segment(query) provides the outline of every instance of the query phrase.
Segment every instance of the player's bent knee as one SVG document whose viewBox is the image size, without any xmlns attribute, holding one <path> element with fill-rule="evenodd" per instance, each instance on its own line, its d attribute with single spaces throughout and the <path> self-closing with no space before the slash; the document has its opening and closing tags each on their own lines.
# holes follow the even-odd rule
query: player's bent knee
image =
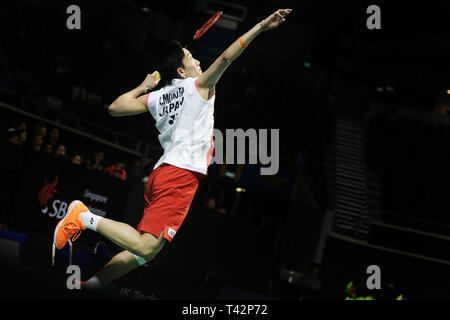
<svg viewBox="0 0 450 320">
<path fill-rule="evenodd" d="M 161 250 L 162 246 L 149 246 L 145 248 L 144 248 L 141 250 L 139 255 L 144 258 L 148 261 L 154 258 L 159 251 Z"/>
<path fill-rule="evenodd" d="M 165 242 L 165 239 L 157 239 L 153 237 L 153 238 L 142 239 L 142 240 L 139 245 L 136 249 L 135 251 L 135 255 L 139 256 L 147 260 L 148 261 L 154 258 L 154 257 L 162 248 Z"/>
</svg>

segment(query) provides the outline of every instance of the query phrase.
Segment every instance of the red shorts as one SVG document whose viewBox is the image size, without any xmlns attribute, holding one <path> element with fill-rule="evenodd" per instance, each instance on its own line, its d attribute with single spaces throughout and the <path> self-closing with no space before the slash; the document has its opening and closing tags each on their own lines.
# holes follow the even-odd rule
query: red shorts
<svg viewBox="0 0 450 320">
<path fill-rule="evenodd" d="M 146 232 L 152 234 L 157 237 L 160 235 L 162 229 L 164 229 L 164 238 L 170 242 L 178 231 L 187 214 L 200 180 L 205 176 L 203 174 L 180 168 L 164 163 L 151 172 L 146 185 L 144 197 L 145 201 L 145 206 L 142 218 L 137 227 L 138 232 Z"/>
</svg>

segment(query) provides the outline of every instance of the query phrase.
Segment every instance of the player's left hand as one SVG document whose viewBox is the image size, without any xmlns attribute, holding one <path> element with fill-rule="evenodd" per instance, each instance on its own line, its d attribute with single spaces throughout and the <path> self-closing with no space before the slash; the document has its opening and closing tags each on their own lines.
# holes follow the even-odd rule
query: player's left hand
<svg viewBox="0 0 450 320">
<path fill-rule="evenodd" d="M 291 9 L 279 9 L 261 22 L 262 25 L 265 30 L 272 30 L 278 28 L 281 23 L 285 21 L 285 17 L 293 10 Z"/>
</svg>

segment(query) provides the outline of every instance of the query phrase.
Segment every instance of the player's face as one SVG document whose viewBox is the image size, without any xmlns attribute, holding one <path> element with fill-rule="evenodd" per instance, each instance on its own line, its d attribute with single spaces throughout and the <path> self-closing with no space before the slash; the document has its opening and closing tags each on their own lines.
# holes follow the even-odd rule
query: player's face
<svg viewBox="0 0 450 320">
<path fill-rule="evenodd" d="M 190 52 L 187 49 L 183 48 L 185 55 L 182 62 L 183 62 L 184 68 L 184 73 L 186 77 L 199 77 L 202 73 L 201 67 L 200 66 L 200 62 L 194 58 Z"/>
</svg>

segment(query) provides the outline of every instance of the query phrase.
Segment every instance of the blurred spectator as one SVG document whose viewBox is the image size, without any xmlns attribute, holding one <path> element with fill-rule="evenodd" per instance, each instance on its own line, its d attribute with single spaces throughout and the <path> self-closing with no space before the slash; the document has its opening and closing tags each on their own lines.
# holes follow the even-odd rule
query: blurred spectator
<svg viewBox="0 0 450 320">
<path fill-rule="evenodd" d="M 18 133 L 13 129 L 11 128 L 12 129 L 8 129 L 8 131 L 6 133 L 6 141 L 12 144 L 19 145 L 20 147 L 21 143 L 20 142 Z"/>
<path fill-rule="evenodd" d="M 105 168 L 105 166 L 104 161 L 105 157 L 104 153 L 99 151 L 95 153 L 93 158 L 86 161 L 86 167 L 90 169 L 95 170 L 103 171 Z"/>
<path fill-rule="evenodd" d="M 13 122 L 13 126 L 6 130 L 6 140 L 10 142 L 18 145 L 22 145 L 26 142 L 27 136 L 26 132 L 27 128 L 27 124 L 24 120 L 20 119 L 18 119 Z"/>
<path fill-rule="evenodd" d="M 15 120 L 13 124 L 13 128 L 17 131 L 15 132 L 20 132 L 24 130 L 26 131 L 27 129 L 27 122 L 25 120 L 19 119 L 17 120 Z"/>
<path fill-rule="evenodd" d="M 66 146 L 63 144 L 58 144 L 55 149 L 54 154 L 55 157 L 61 159 L 66 160 Z"/>
<path fill-rule="evenodd" d="M 33 151 L 38 152 L 41 150 L 44 140 L 42 135 L 36 135 L 32 138 L 31 143 L 31 147 Z"/>
<path fill-rule="evenodd" d="M 26 130 L 22 130 L 17 132 L 20 144 L 20 145 L 24 145 L 27 141 L 27 132 Z"/>
<path fill-rule="evenodd" d="M 122 162 L 116 162 L 116 163 L 110 166 L 105 169 L 105 173 L 106 173 L 122 180 L 126 180 L 127 178 L 127 174 L 124 168 L 125 166 L 126 165 Z"/>
<path fill-rule="evenodd" d="M 43 153 L 49 155 L 51 155 L 53 152 L 53 145 L 47 142 L 45 142 L 42 146 L 41 148 Z"/>
<path fill-rule="evenodd" d="M 305 274 L 300 280 L 300 284 L 303 288 L 316 290 L 320 290 L 321 288 L 320 269 L 320 265 L 316 263 L 313 263 L 310 273 Z"/>
<path fill-rule="evenodd" d="M 47 132 L 47 128 L 43 122 L 37 122 L 33 127 L 33 133 L 36 137 L 36 135 L 41 135 L 43 139 L 44 137 L 45 139 Z"/>
<path fill-rule="evenodd" d="M 84 159 L 83 155 L 78 153 L 79 154 L 75 154 L 72 158 L 72 163 L 78 165 L 82 165 L 84 163 Z"/>
<path fill-rule="evenodd" d="M 58 128 L 55 127 L 51 129 L 47 138 L 47 142 L 51 143 L 54 147 L 57 144 L 60 133 Z"/>
</svg>

